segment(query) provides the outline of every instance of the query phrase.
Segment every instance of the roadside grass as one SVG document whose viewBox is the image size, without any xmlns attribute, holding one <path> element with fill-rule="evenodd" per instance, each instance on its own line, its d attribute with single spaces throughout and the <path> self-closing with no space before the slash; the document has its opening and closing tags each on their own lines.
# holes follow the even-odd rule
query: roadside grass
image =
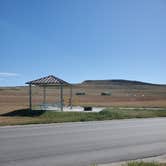
<svg viewBox="0 0 166 166">
<path fill-rule="evenodd" d="M 138 118 L 145 118 L 162 117 L 166 117 L 166 109 L 160 110 L 162 109 L 154 109 L 156 110 L 150 109 L 141 109 L 137 108 L 129 109 L 120 109 L 116 108 L 116 109 L 114 108 L 110 109 L 112 108 L 109 108 L 105 109 L 98 114 L 103 114 L 105 118 L 119 119 L 123 119 Z"/>
<path fill-rule="evenodd" d="M 105 120 L 121 119 L 142 118 L 165 117 L 166 117 L 166 108 L 165 110 L 161 110 L 141 109 L 125 109 L 111 108 L 107 108 L 100 112 L 57 112 L 49 111 L 33 110 L 31 111 L 27 109 L 18 110 L 3 114 L 0 115 L 0 125 L 7 125 L 28 124 L 32 124 L 51 123 L 74 122 L 92 121 Z"/>
<path fill-rule="evenodd" d="M 128 162 L 124 164 L 115 164 L 118 166 L 118 165 L 121 166 L 166 166 L 166 163 L 152 162 L 137 161 L 130 161 L 132 162 Z M 96 164 L 92 164 L 89 166 L 99 166 Z"/>
<path fill-rule="evenodd" d="M 166 163 L 150 162 L 146 162 L 140 161 L 142 162 L 130 162 L 126 164 L 122 165 L 123 166 L 166 166 Z"/>
</svg>

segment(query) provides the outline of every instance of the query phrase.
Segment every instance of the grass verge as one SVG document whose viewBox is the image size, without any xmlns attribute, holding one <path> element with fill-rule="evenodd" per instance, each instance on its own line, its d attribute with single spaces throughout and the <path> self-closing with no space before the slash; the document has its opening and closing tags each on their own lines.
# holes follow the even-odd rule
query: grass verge
<svg viewBox="0 0 166 166">
<path fill-rule="evenodd" d="M 130 162 L 121 166 L 166 166 L 166 163 L 162 163 L 152 162 Z"/>
<path fill-rule="evenodd" d="M 98 113 L 92 112 L 58 112 L 44 111 L 38 110 L 30 111 L 27 109 L 22 110 L 18 110 L 1 115 L 0 116 L 0 125 L 8 125 L 27 124 L 31 124 L 50 123 L 73 122 L 86 121 L 108 120 L 119 119 L 141 118 L 165 117 L 166 117 L 166 109 L 164 110 L 157 110 L 137 109 L 121 109 L 115 108 L 117 109 L 112 108 L 108 108 Z"/>
</svg>

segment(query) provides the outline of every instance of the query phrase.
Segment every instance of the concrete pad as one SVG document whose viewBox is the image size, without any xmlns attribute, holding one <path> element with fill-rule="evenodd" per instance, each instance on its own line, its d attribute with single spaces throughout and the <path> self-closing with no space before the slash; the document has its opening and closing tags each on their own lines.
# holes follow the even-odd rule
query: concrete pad
<svg viewBox="0 0 166 166">
<path fill-rule="evenodd" d="M 90 111 L 84 111 L 84 107 L 78 106 L 73 106 L 72 109 L 69 107 L 64 107 L 63 110 L 65 112 L 98 112 L 102 111 L 105 107 L 92 107 L 92 110 Z M 48 107 L 47 110 L 59 110 L 58 106 L 57 108 L 53 107 L 52 107 Z"/>
<path fill-rule="evenodd" d="M 95 112 L 99 112 L 106 108 L 107 107 L 92 107 L 92 110 L 88 111 L 85 111 L 84 108 L 85 107 L 79 106 L 72 106 L 72 109 L 70 106 L 66 107 L 68 106 L 64 106 L 63 109 L 64 112 Z M 46 105 L 39 105 L 41 106 L 35 106 L 33 109 L 33 110 L 37 110 L 41 109 L 39 110 L 54 111 L 60 111 L 60 107 L 59 106 L 49 105 L 44 106 Z"/>
</svg>

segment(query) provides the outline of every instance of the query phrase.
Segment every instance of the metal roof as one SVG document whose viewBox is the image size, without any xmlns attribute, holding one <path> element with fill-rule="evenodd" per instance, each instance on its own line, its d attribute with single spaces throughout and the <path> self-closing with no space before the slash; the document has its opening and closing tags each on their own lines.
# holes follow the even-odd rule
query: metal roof
<svg viewBox="0 0 166 166">
<path fill-rule="evenodd" d="M 28 84 L 37 85 L 41 86 L 44 85 L 42 86 L 47 85 L 71 85 L 69 83 L 52 75 L 48 75 L 50 76 L 43 77 L 35 80 L 33 80 L 25 83 Z"/>
</svg>

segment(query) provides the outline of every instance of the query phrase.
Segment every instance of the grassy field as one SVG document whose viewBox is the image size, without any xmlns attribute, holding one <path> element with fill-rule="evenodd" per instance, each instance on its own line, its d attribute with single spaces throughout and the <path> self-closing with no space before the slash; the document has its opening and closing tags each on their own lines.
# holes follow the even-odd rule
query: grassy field
<svg viewBox="0 0 166 166">
<path fill-rule="evenodd" d="M 31 124 L 50 123 L 73 122 L 77 122 L 103 120 L 123 119 L 138 118 L 145 118 L 162 117 L 166 117 L 166 110 L 157 110 L 137 109 L 129 109 L 131 110 L 126 109 L 108 108 L 98 113 L 90 112 L 60 112 L 42 111 L 40 110 L 30 111 L 27 109 L 19 110 L 6 113 L 0 115 L 0 125 L 7 125 L 26 124 Z"/>
</svg>

